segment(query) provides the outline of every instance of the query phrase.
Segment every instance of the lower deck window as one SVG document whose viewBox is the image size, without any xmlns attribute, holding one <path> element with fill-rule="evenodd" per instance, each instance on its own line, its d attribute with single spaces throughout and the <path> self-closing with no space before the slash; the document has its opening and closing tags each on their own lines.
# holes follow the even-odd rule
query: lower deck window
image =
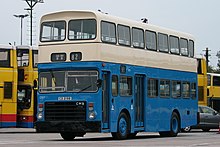
<svg viewBox="0 0 220 147">
<path fill-rule="evenodd" d="M 123 96 L 131 96 L 132 94 L 132 77 L 122 76 L 120 78 L 120 95 Z"/>
<path fill-rule="evenodd" d="M 158 95 L 158 80 L 156 79 L 149 79 L 148 82 L 148 97 L 157 97 Z"/>
<path fill-rule="evenodd" d="M 168 80 L 160 80 L 160 96 L 163 97 L 169 97 L 170 95 L 170 81 Z"/>
</svg>

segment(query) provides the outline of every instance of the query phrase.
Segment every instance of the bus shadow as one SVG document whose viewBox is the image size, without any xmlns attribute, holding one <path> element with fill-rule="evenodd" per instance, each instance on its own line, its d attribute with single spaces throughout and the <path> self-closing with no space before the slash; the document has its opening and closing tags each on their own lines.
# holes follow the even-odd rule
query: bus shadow
<svg viewBox="0 0 220 147">
<path fill-rule="evenodd" d="M 159 136 L 161 135 L 139 135 L 141 136 L 136 136 L 136 137 L 129 139 L 131 138 L 124 140 L 116 140 L 111 137 L 112 136 L 108 137 L 102 137 L 96 138 L 98 137 L 92 138 L 76 138 L 72 141 L 74 142 L 89 141 L 95 142 L 96 141 L 122 141 L 131 140 L 146 139 L 160 138 L 164 138 Z M 57 140 L 54 139 L 49 141 L 65 141 L 62 139 Z M 47 141 L 49 140 L 45 140 L 43 141 Z"/>
</svg>

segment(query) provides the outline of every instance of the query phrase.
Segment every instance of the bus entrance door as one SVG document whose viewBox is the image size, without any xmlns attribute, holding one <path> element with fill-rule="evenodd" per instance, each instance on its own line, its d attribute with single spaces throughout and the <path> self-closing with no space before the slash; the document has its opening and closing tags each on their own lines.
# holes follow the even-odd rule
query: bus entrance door
<svg viewBox="0 0 220 147">
<path fill-rule="evenodd" d="M 135 75 L 135 95 L 134 104 L 135 120 L 135 127 L 143 127 L 144 123 L 143 124 L 144 118 L 144 78 L 145 80 L 144 75 Z"/>
<path fill-rule="evenodd" d="M 103 72 L 103 78 L 102 93 L 102 124 L 103 122 L 102 127 L 104 129 L 108 129 L 109 127 L 109 119 L 110 115 L 109 110 L 109 93 L 110 85 L 109 87 L 110 83 L 110 73 L 108 72 Z"/>
</svg>

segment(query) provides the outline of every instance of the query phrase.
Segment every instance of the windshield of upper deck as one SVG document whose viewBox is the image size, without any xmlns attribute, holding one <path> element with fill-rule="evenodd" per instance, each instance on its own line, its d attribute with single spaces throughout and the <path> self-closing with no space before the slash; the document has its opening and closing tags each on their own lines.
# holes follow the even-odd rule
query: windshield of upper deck
<svg viewBox="0 0 220 147">
<path fill-rule="evenodd" d="M 69 22 L 69 26 L 68 39 L 71 40 L 88 40 L 95 39 L 96 37 L 96 20 L 94 19 L 76 19 L 74 20 L 70 20 Z"/>
<path fill-rule="evenodd" d="M 41 24 L 41 28 L 40 41 L 43 42 L 60 41 L 61 41 L 65 40 L 66 28 L 66 22 L 64 21 L 52 21 L 48 22 L 44 22 Z"/>
</svg>

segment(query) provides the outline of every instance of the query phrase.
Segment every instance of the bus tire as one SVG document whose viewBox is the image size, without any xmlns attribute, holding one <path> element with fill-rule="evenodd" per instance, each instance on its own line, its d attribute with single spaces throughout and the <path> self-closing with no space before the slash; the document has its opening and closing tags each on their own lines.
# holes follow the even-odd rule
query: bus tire
<svg viewBox="0 0 220 147">
<path fill-rule="evenodd" d="M 159 132 L 160 136 L 165 137 L 176 137 L 180 130 L 180 123 L 179 119 L 180 120 L 177 114 L 178 113 L 173 112 L 171 117 L 170 124 L 170 131 Z"/>
<path fill-rule="evenodd" d="M 123 112 L 122 112 L 119 117 L 118 121 L 117 132 L 113 132 L 112 135 L 114 139 L 120 140 L 128 138 L 128 134 L 130 134 L 130 130 L 129 132 L 130 128 L 129 129 L 130 125 L 130 121 L 127 115 Z"/>
<path fill-rule="evenodd" d="M 132 133 L 128 134 L 128 138 L 131 139 L 135 138 L 137 134 L 137 132 Z"/>
<path fill-rule="evenodd" d="M 76 136 L 74 133 L 70 132 L 61 132 L 60 134 L 62 138 L 66 141 L 73 141 Z"/>
</svg>

